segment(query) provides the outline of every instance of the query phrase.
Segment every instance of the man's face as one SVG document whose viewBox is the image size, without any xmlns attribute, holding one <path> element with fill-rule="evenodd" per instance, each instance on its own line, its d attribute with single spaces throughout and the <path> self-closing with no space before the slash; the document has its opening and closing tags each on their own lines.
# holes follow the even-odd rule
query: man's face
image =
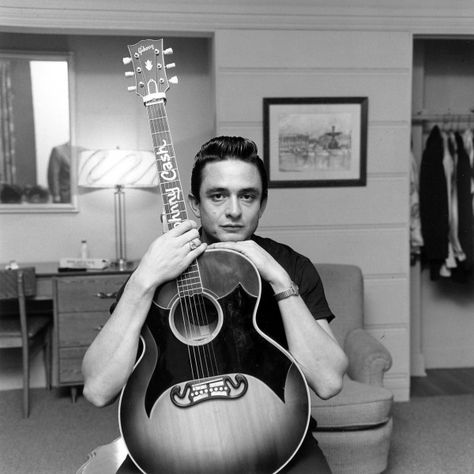
<svg viewBox="0 0 474 474">
<path fill-rule="evenodd" d="M 258 225 L 259 219 L 263 213 L 267 201 L 261 201 L 262 193 L 262 183 L 257 167 L 252 164 L 236 159 L 227 159 L 229 160 L 207 163 L 202 171 L 202 181 L 200 189 L 200 203 L 191 194 L 190 201 L 194 213 L 201 220 L 202 228 L 202 241 L 209 243 L 224 241 L 236 241 L 247 240 L 254 232 Z"/>
</svg>

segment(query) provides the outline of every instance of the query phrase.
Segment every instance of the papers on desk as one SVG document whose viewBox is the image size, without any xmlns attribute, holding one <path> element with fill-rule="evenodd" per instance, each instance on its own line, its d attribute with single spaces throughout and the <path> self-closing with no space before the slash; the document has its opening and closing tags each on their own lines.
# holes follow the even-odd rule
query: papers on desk
<svg viewBox="0 0 474 474">
<path fill-rule="evenodd" d="M 69 258 L 61 258 L 59 264 L 59 269 L 68 270 L 81 270 L 94 269 L 98 270 L 106 268 L 110 265 L 110 260 L 102 258 L 89 258 L 85 259 L 77 258 Z"/>
</svg>

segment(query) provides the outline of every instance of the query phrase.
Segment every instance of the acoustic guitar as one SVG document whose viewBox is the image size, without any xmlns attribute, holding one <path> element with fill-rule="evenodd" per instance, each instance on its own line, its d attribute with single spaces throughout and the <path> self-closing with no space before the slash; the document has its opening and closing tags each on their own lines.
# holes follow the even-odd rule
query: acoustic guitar
<svg viewBox="0 0 474 474">
<path fill-rule="evenodd" d="M 223 473 L 230 474 L 278 472 L 291 460 L 304 439 L 310 419 L 309 391 L 304 376 L 289 353 L 263 333 L 257 325 L 256 315 L 261 291 L 261 281 L 258 271 L 250 260 L 239 253 L 227 250 L 208 250 L 174 281 L 168 282 L 156 290 L 151 309 L 141 332 L 141 353 L 119 400 L 119 422 L 121 435 L 130 457 L 139 469 L 146 473 L 191 473 L 196 474 Z M 175 64 L 165 64 L 165 56 L 173 52 L 163 48 L 163 40 L 148 40 L 127 46 L 131 56 L 123 61 L 133 64 L 133 71 L 125 75 L 135 76 L 135 85 L 129 88 L 137 92 L 147 109 L 158 173 L 162 200 L 168 228 L 175 227 L 188 217 L 165 107 L 167 90 L 175 78 L 168 79 L 166 72 Z"/>
</svg>

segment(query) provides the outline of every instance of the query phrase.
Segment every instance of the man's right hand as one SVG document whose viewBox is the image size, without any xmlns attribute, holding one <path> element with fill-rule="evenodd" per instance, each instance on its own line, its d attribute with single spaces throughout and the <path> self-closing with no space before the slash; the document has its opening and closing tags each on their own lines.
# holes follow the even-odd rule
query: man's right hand
<svg viewBox="0 0 474 474">
<path fill-rule="evenodd" d="M 173 229 L 154 240 L 143 257 L 134 273 L 135 280 L 140 282 L 142 286 L 150 291 L 154 291 L 159 286 L 167 281 L 173 280 L 187 269 L 193 261 L 206 250 L 207 244 L 200 241 L 196 223 L 191 220 L 185 220 Z"/>
</svg>

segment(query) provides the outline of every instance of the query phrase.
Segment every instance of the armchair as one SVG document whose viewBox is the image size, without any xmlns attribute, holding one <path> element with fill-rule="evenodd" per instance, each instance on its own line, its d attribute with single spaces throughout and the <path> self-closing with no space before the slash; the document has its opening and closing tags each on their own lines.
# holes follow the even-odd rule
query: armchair
<svg viewBox="0 0 474 474">
<path fill-rule="evenodd" d="M 364 305 L 363 277 L 360 269 L 353 265 L 331 264 L 315 264 L 323 282 L 327 300 L 336 317 L 331 326 L 337 340 L 344 349 L 349 360 L 349 367 L 343 381 L 343 388 L 339 394 L 328 400 L 323 400 L 311 391 L 311 408 L 313 417 L 317 420 L 317 427 L 313 434 L 326 456 L 334 474 L 347 473 L 376 474 L 386 470 L 393 423 L 391 413 L 393 394 L 383 386 L 384 373 L 391 367 L 392 360 L 388 351 L 382 344 L 363 329 Z"/>
</svg>

